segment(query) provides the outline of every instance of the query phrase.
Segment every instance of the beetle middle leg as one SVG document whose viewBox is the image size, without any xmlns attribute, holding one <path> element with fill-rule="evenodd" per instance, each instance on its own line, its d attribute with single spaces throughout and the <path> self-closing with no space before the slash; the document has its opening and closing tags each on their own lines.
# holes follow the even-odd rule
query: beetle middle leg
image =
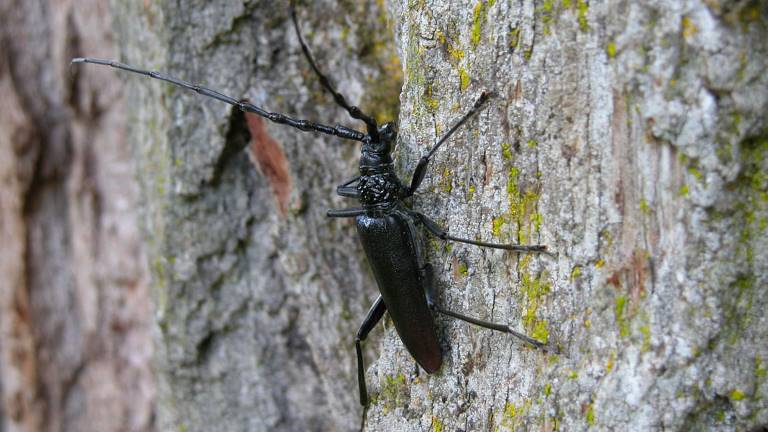
<svg viewBox="0 0 768 432">
<path fill-rule="evenodd" d="M 419 221 L 420 221 L 429 232 L 439 238 L 445 240 L 469 244 L 477 246 L 521 252 L 544 253 L 551 256 L 547 251 L 545 245 L 526 245 L 504 244 L 489 243 L 456 237 L 448 234 L 447 230 L 441 227 L 434 221 L 422 213 L 411 211 L 412 215 Z"/>
<path fill-rule="evenodd" d="M 438 305 L 432 265 L 428 263 L 420 271 L 420 276 L 424 284 L 425 290 L 425 294 L 429 308 L 438 313 L 485 328 L 498 331 L 509 334 L 537 348 L 541 348 L 546 351 L 546 344 L 542 342 L 512 329 L 507 325 L 490 322 L 471 317 L 463 314 L 445 309 Z"/>
</svg>

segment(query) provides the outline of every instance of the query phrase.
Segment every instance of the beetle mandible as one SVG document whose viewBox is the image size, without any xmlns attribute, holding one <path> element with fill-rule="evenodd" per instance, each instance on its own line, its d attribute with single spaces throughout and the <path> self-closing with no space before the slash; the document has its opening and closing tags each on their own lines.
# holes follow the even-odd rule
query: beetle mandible
<svg viewBox="0 0 768 432">
<path fill-rule="evenodd" d="M 441 314 L 483 327 L 512 335 L 535 347 L 547 349 L 544 343 L 513 330 L 509 326 L 485 321 L 443 308 L 437 303 L 432 265 L 426 261 L 417 227 L 422 225 L 427 232 L 443 240 L 524 253 L 548 253 L 544 245 L 522 245 L 489 243 L 456 237 L 427 216 L 410 208 L 405 201 L 417 191 L 425 177 L 429 161 L 438 149 L 463 125 L 482 108 L 492 95 L 484 91 L 472 106 L 417 163 L 409 183 L 402 183 L 395 172 L 392 151 L 397 138 L 396 126 L 390 122 L 378 125 L 375 119 L 348 103 L 345 97 L 336 90 L 329 79 L 319 68 L 302 36 L 296 16 L 295 5 L 291 2 L 290 11 L 295 31 L 303 53 L 322 86 L 332 95 L 335 103 L 347 111 L 352 118 L 366 123 L 366 134 L 341 125 L 329 126 L 268 111 L 245 101 L 235 99 L 220 92 L 157 72 L 141 69 L 114 61 L 88 57 L 74 58 L 71 63 L 89 63 L 108 66 L 164 81 L 232 105 L 240 110 L 258 115 L 276 123 L 290 126 L 303 131 L 317 132 L 350 140 L 362 142 L 358 175 L 337 187 L 338 195 L 359 200 L 361 207 L 328 210 L 327 216 L 338 218 L 355 218 L 358 234 L 373 271 L 380 293 L 359 328 L 355 340 L 360 403 L 366 408 L 369 402 L 361 344 L 387 311 L 403 344 L 419 365 L 429 374 L 438 370 L 442 363 L 442 355 L 436 334 L 432 312 Z"/>
</svg>

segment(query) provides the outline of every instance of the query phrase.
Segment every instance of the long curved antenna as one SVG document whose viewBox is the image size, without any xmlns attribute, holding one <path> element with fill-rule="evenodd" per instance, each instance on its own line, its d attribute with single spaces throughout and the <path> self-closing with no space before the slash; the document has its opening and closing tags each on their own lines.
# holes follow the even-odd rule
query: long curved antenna
<svg viewBox="0 0 768 432">
<path fill-rule="evenodd" d="M 291 17 L 303 52 L 315 73 L 318 77 L 321 85 L 333 95 L 334 101 L 348 112 L 352 118 L 362 120 L 366 124 L 368 133 L 374 142 L 378 141 L 378 128 L 376 120 L 362 112 L 357 106 L 350 106 L 343 95 L 335 90 L 327 76 L 320 71 L 311 53 L 302 36 L 296 15 L 295 4 L 295 0 L 291 0 L 290 5 Z"/>
<path fill-rule="evenodd" d="M 240 101 L 209 88 L 172 77 L 158 72 L 141 69 L 118 62 L 104 59 L 86 57 L 84 58 L 74 58 L 70 63 L 88 63 L 108 66 L 118 69 L 147 76 L 156 79 L 168 82 L 175 85 L 232 105 L 243 111 L 253 113 L 279 124 L 284 124 L 305 131 L 313 131 L 357 141 L 363 141 L 366 135 L 356 130 L 341 125 L 329 126 L 312 122 L 307 120 L 295 119 L 279 113 L 270 112 L 248 102 Z"/>
</svg>

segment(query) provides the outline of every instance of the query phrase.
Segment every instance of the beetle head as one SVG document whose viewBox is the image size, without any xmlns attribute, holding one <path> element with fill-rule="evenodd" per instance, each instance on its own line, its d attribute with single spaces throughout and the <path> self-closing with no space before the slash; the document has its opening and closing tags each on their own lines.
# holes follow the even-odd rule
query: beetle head
<svg viewBox="0 0 768 432">
<path fill-rule="evenodd" d="M 396 125 L 392 122 L 386 122 L 379 127 L 378 131 L 380 143 L 382 147 L 385 147 L 382 152 L 386 152 L 387 153 L 391 152 L 392 148 L 397 136 L 397 130 Z"/>
<path fill-rule="evenodd" d="M 361 167 L 375 167 L 392 163 L 391 153 L 393 149 L 397 136 L 397 129 L 395 123 L 388 122 L 381 125 L 378 129 L 378 141 L 373 141 L 369 140 L 364 141 L 360 162 Z"/>
</svg>

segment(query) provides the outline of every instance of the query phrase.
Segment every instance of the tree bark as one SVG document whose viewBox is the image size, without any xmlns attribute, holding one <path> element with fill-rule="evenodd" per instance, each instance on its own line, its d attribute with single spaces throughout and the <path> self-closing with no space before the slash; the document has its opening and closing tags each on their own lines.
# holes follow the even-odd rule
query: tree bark
<svg viewBox="0 0 768 432">
<path fill-rule="evenodd" d="M 335 196 L 335 186 L 355 173 L 359 145 L 245 117 L 232 107 L 159 82 L 127 76 L 127 107 L 142 188 L 157 322 L 158 429 L 163 430 L 214 430 L 297 431 L 355 430 L 360 424 L 353 345 L 355 332 L 376 292 L 349 220 L 327 220 L 326 209 L 355 205 Z M 205 85 L 273 111 L 326 124 L 342 123 L 357 127 L 320 86 L 300 50 L 289 16 L 287 2 L 257 1 L 248 2 L 208 1 L 135 3 L 113 2 L 123 60 Z M 383 8 L 375 5 L 323 1 L 300 6 L 300 21 L 321 65 L 347 97 L 379 116 L 392 118 L 397 111 L 401 69 Z M 262 149 L 251 156 L 248 147 Z"/>
<path fill-rule="evenodd" d="M 83 52 L 105 56 L 114 55 L 107 6 L 100 1 L 5 1 L 0 2 L 0 251 L 0 421 L 0 431 L 152 431 L 153 422 L 154 383 L 150 368 L 151 353 L 149 283 L 136 211 L 138 195 L 119 97 L 120 85 L 113 75 L 68 69 L 69 58 Z"/>
<path fill-rule="evenodd" d="M 559 346 L 558 355 L 531 350 L 502 335 L 440 318 L 447 361 L 438 375 L 429 378 L 416 370 L 390 330 L 374 371 L 380 384 L 379 399 L 369 415 L 368 430 L 657 430 L 747 430 L 768 425 L 766 398 L 766 295 L 768 260 L 766 256 L 768 113 L 766 6 L 765 2 L 481 1 L 399 2 L 395 7 L 406 79 L 402 96 L 400 161 L 404 173 L 484 88 L 499 95 L 433 162 L 429 184 L 433 193 L 423 193 L 414 203 L 461 235 L 483 239 L 546 244 L 557 257 L 529 256 L 437 244 L 432 255 L 443 289 L 441 302 L 448 307 L 507 324 Z"/>
</svg>

